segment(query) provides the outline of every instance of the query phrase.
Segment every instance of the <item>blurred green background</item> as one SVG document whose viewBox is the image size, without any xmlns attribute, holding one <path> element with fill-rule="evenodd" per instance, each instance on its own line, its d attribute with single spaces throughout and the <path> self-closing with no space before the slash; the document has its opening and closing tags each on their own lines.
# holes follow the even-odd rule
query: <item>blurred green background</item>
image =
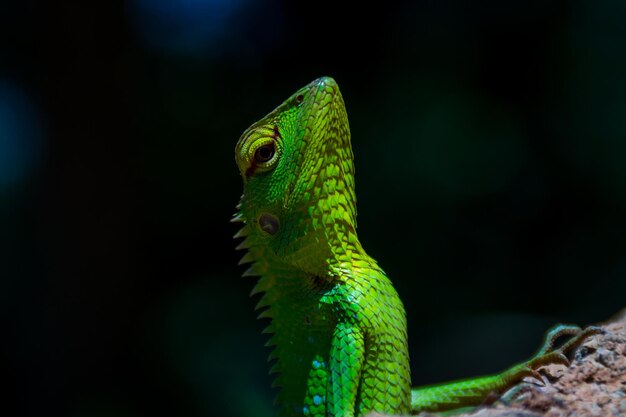
<svg viewBox="0 0 626 417">
<path fill-rule="evenodd" d="M 242 189 L 233 150 L 240 133 L 303 85 L 322 75 L 334 76 L 342 90 L 350 118 L 356 162 L 360 236 L 364 245 L 393 279 L 407 309 L 414 385 L 497 371 L 535 351 L 546 328 L 558 322 L 592 323 L 609 318 L 626 304 L 626 3 L 618 1 L 401 1 L 351 7 L 322 3 L 238 0 L 136 0 L 125 2 L 68 2 L 4 1 L 0 7 L 0 291 L 3 313 L 0 373 L 9 383 L 4 416 L 273 416 L 264 329 L 266 323 L 255 320 L 252 278 L 241 278 L 230 219 Z"/>
</svg>

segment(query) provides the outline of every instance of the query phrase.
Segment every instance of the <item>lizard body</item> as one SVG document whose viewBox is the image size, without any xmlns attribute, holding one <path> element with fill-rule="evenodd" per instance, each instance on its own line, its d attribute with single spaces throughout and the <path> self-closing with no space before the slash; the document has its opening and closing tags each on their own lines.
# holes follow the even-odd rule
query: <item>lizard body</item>
<svg viewBox="0 0 626 417">
<path fill-rule="evenodd" d="M 263 309 L 259 317 L 272 320 L 265 332 L 273 334 L 268 343 L 273 349 L 270 359 L 274 359 L 275 385 L 281 387 L 277 399 L 282 416 L 352 416 L 374 411 L 390 414 L 406 414 L 423 410 L 436 411 L 481 403 L 492 393 L 500 393 L 528 375 L 536 375 L 535 369 L 543 364 L 566 361 L 562 350 L 552 350 L 552 342 L 561 334 L 574 334 L 568 349 L 590 333 L 574 327 L 560 327 L 550 334 L 541 350 L 531 359 L 500 374 L 418 389 L 411 388 L 405 311 L 399 296 L 385 273 L 363 249 L 356 233 L 356 205 L 353 158 L 348 121 L 344 103 L 337 84 L 332 78 L 322 77 L 300 89 L 282 104 L 243 133 L 236 146 L 236 161 L 244 182 L 244 192 L 233 221 L 245 223 L 236 236 L 245 238 L 237 248 L 248 250 L 240 263 L 253 263 L 244 275 L 261 276 L 252 292 L 263 294 L 256 309 Z"/>
</svg>

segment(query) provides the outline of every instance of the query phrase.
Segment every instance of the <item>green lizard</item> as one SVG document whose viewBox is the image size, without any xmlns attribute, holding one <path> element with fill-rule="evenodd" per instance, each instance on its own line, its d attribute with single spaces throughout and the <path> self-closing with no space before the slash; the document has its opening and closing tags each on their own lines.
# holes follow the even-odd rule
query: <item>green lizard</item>
<svg viewBox="0 0 626 417">
<path fill-rule="evenodd" d="M 502 393 L 528 376 L 538 376 L 536 369 L 548 363 L 567 363 L 566 353 L 599 329 L 592 327 L 582 330 L 575 326 L 558 326 L 547 335 L 543 346 L 534 357 L 499 374 L 416 389 L 411 388 L 405 311 L 396 290 L 376 261 L 366 254 L 357 237 L 353 156 L 346 110 L 337 84 L 332 78 L 322 77 L 303 87 L 273 111 L 245 131 L 236 145 L 236 161 L 244 182 L 243 195 L 233 221 L 245 223 L 235 237 L 245 237 L 237 249 L 248 249 L 240 263 L 253 263 L 243 276 L 261 276 L 251 294 L 263 293 L 256 309 L 263 309 L 259 317 L 272 319 L 265 332 L 273 334 L 267 345 L 275 347 L 269 358 L 276 360 L 271 372 L 278 373 L 275 385 L 281 387 L 277 399 L 282 416 L 353 416 L 375 411 L 391 414 L 416 413 L 423 410 L 438 411 L 479 404 Z M 573 337 L 559 349 L 553 348 L 553 342 L 564 333 Z"/>
</svg>

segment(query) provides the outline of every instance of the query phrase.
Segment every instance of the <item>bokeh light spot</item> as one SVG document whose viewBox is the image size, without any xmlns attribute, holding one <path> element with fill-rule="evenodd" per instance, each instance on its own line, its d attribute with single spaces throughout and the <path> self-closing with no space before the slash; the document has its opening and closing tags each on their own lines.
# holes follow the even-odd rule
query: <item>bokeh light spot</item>
<svg viewBox="0 0 626 417">
<path fill-rule="evenodd" d="M 219 42 L 225 32 L 231 28 L 230 18 L 241 8 L 245 0 L 134 0 L 130 7 L 130 16 L 141 40 L 149 46 L 161 52 L 177 53 L 192 55 L 209 55 L 220 46 Z"/>
<path fill-rule="evenodd" d="M 12 82 L 0 80 L 0 190 L 10 186 L 18 182 L 33 169 L 39 158 L 41 150 L 41 134 L 40 117 L 34 106 L 22 89 Z"/>
</svg>

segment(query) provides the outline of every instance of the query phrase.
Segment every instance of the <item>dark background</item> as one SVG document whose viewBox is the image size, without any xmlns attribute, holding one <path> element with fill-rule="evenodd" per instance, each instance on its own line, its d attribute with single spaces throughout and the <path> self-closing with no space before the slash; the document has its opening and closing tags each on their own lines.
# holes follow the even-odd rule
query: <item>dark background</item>
<svg viewBox="0 0 626 417">
<path fill-rule="evenodd" d="M 233 150 L 241 132 L 304 84 L 322 75 L 334 76 L 341 87 L 350 117 L 356 163 L 361 241 L 393 279 L 407 309 L 414 385 L 497 371 L 533 353 L 547 327 L 558 322 L 592 323 L 609 318 L 625 305 L 626 283 L 626 4 L 619 1 L 407 1 L 345 7 L 319 2 L 256 2 L 249 0 L 137 0 L 126 2 L 2 2 L 0 6 L 0 298 L 3 309 L 0 375 L 8 384 L 5 416 L 273 416 L 263 326 L 252 311 L 257 299 L 247 297 L 255 279 L 241 278 L 232 236 L 238 228 L 228 222 L 242 190 Z"/>
</svg>

